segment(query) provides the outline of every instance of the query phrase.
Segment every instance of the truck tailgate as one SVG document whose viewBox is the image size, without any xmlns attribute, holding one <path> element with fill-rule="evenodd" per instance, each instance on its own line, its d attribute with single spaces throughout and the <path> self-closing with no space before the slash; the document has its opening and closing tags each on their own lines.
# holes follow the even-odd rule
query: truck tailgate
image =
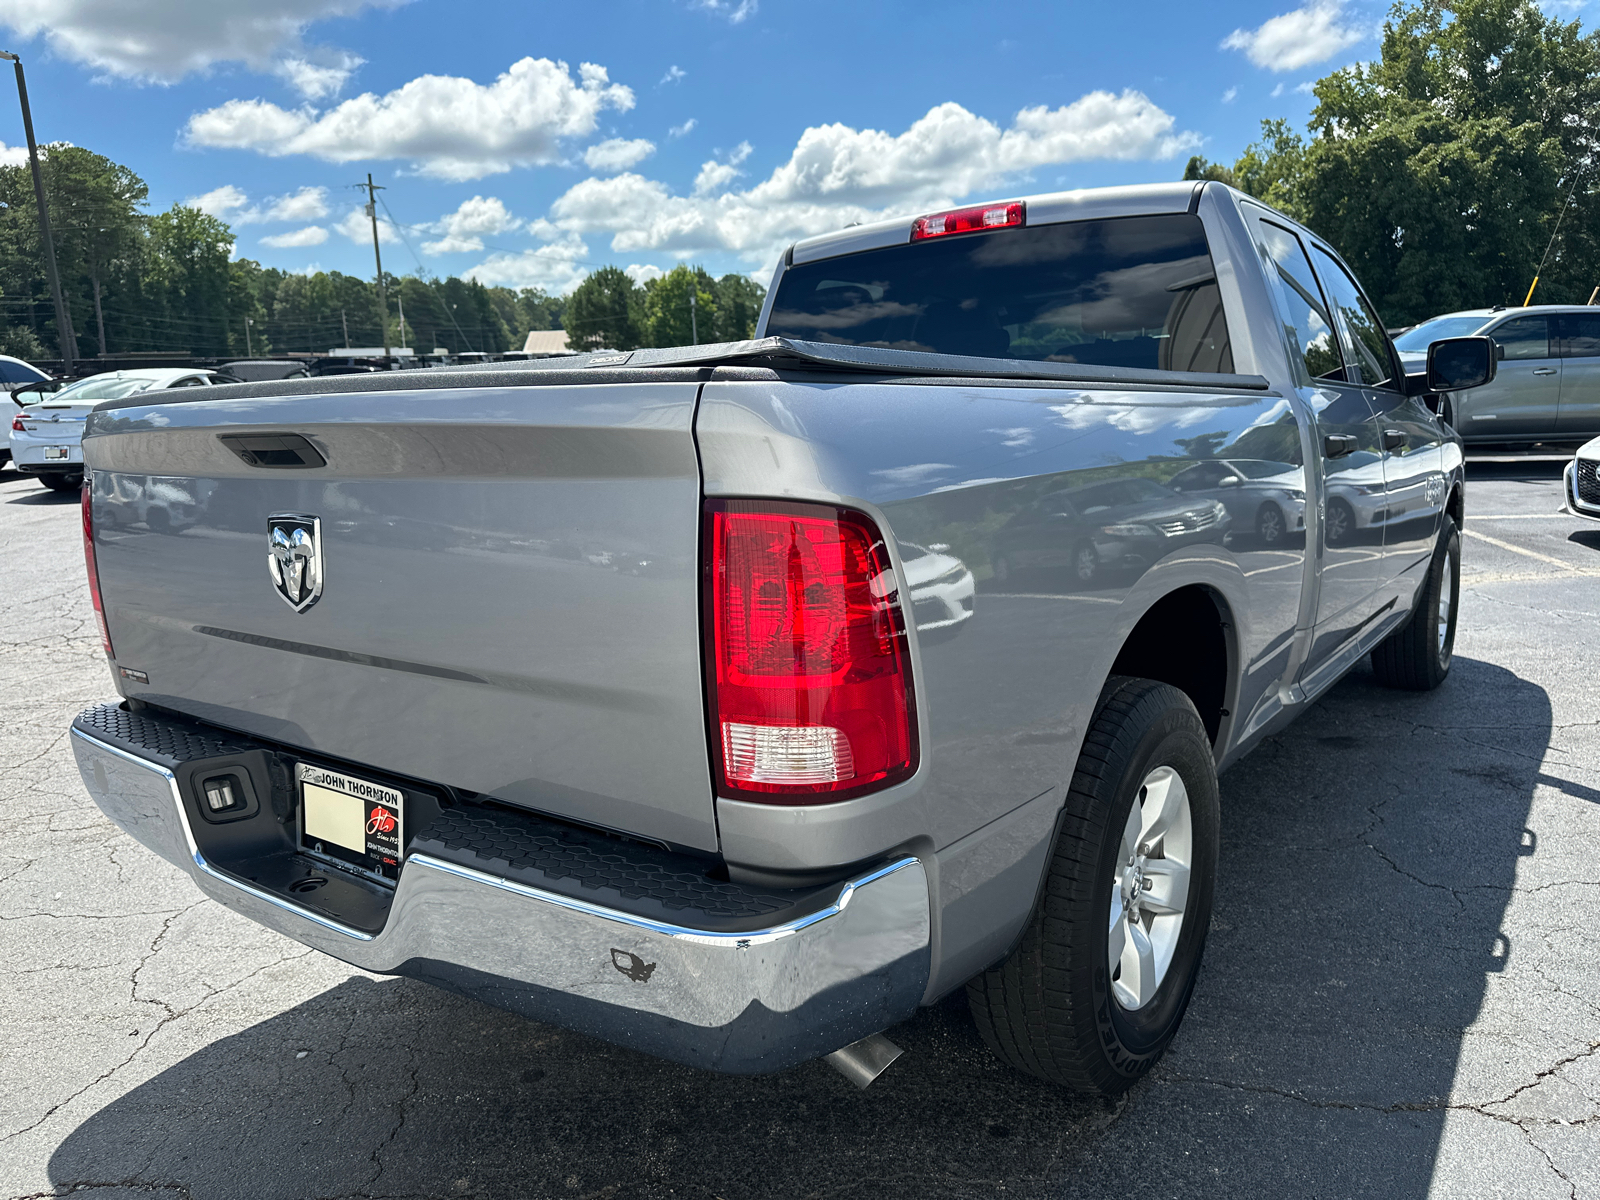
<svg viewBox="0 0 1600 1200">
<path fill-rule="evenodd" d="M 456 388 L 206 400 L 109 409 L 91 417 L 85 445 L 92 478 L 100 579 L 117 666 L 148 675 L 148 683 L 119 679 L 126 694 L 234 729 L 358 764 L 691 848 L 716 849 L 701 683 L 697 559 L 700 485 L 691 425 L 698 383 L 684 371 L 663 382 Z M 296 611 L 269 573 L 269 518 L 286 513 L 319 521 L 322 594 Z M 222 436 L 300 434 L 327 462 L 319 466 L 249 465 Z"/>
</svg>

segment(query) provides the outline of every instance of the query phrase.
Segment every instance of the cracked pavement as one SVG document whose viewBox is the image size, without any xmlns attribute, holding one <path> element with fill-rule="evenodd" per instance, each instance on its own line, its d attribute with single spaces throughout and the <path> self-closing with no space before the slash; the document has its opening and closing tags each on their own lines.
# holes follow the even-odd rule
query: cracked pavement
<svg viewBox="0 0 1600 1200">
<path fill-rule="evenodd" d="M 0 956 L 0 1199 L 89 1193 L 119 1198 L 590 1197 L 1114 1196 L 1600 1197 L 1600 714 L 1588 701 L 1600 654 L 1600 528 L 1559 514 L 1559 461 L 1472 460 L 1457 663 L 1445 687 L 1423 697 L 1380 690 L 1364 667 L 1223 777 L 1223 864 L 1207 958 L 1183 1031 L 1152 1076 L 1115 1104 L 1079 1101 L 999 1066 L 979 1042 L 959 995 L 890 1032 L 906 1053 L 871 1090 L 859 1093 L 819 1062 L 753 1080 L 704 1074 L 513 1017 L 417 983 L 367 975 L 258 927 L 203 898 L 185 876 L 112 827 L 83 793 L 64 733 L 74 713 L 113 694 L 83 584 L 77 505 L 7 471 L 0 475 L 0 570 L 6 602 L 0 628 Z"/>
</svg>

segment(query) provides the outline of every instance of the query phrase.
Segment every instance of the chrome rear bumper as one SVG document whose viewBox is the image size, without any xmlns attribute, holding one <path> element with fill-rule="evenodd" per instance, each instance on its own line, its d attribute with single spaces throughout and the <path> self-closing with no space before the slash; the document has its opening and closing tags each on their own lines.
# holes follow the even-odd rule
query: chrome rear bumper
<svg viewBox="0 0 1600 1200">
<path fill-rule="evenodd" d="M 929 975 L 929 892 L 922 862 L 903 856 L 844 884 L 831 902 L 780 925 L 734 934 L 662 923 L 415 852 L 405 860 L 386 923 L 376 934 L 350 928 L 218 869 L 198 849 L 176 774 L 166 766 L 73 727 L 71 740 L 82 777 L 95 802 L 116 824 L 159 855 L 187 869 L 206 895 L 259 923 L 365 970 L 426 980 L 502 1008 L 690 1065 L 741 1075 L 777 1070 L 830 1052 L 910 1016 L 921 999 Z"/>
</svg>

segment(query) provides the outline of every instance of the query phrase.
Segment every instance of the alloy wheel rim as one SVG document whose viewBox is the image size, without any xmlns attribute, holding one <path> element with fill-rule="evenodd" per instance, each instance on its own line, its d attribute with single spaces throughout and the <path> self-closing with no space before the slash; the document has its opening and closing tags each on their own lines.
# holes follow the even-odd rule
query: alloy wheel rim
<svg viewBox="0 0 1600 1200">
<path fill-rule="evenodd" d="M 1123 1010 L 1136 1011 L 1151 1003 L 1170 969 L 1182 929 L 1188 896 L 1194 843 L 1190 801 L 1182 778 L 1173 768 L 1160 765 L 1149 772 L 1143 781 L 1122 832 L 1112 890 L 1107 951 L 1112 994 Z"/>
<path fill-rule="evenodd" d="M 1092 578 L 1095 572 L 1094 550 L 1085 548 L 1080 550 L 1078 554 L 1076 572 L 1079 578 L 1086 581 Z"/>
<path fill-rule="evenodd" d="M 1263 541 L 1270 543 L 1277 541 L 1282 531 L 1282 521 L 1276 510 L 1269 510 L 1262 515 L 1260 533 Z"/>
</svg>

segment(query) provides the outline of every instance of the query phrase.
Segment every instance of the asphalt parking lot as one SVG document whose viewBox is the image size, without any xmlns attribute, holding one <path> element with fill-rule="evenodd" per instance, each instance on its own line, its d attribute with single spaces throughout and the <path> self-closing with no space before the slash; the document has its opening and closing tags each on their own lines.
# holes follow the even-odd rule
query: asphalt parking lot
<svg viewBox="0 0 1600 1200">
<path fill-rule="evenodd" d="M 1559 514 L 1559 459 L 1473 460 L 1470 466 L 1458 659 L 1445 687 L 1424 697 L 1381 690 L 1363 668 L 1223 778 L 1222 870 L 1208 955 L 1192 1008 L 1171 1055 L 1117 1105 L 1077 1101 L 998 1065 L 980 1043 L 959 996 L 891 1032 L 907 1053 L 866 1093 L 818 1063 L 754 1080 L 707 1075 L 516 1018 L 409 981 L 371 976 L 310 952 L 201 898 L 186 877 L 113 828 L 83 793 L 64 733 L 74 713 L 113 694 L 83 583 L 77 504 L 7 470 L 0 478 L 0 1021 L 0 1197 L 92 1192 L 117 1197 L 639 1197 L 1068 1196 L 1571 1197 L 1600 1194 L 1600 701 L 1600 528 Z"/>
</svg>

